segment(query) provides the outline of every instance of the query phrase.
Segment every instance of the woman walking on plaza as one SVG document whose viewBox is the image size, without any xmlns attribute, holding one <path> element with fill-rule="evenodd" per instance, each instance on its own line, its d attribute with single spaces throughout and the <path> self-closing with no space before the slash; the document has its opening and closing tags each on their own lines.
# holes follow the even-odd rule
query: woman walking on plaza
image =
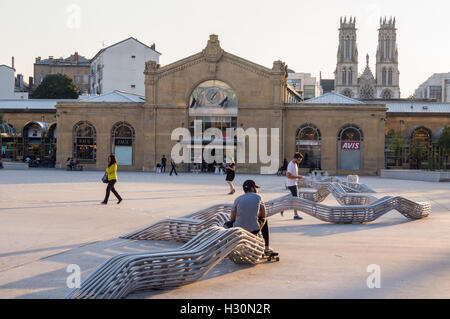
<svg viewBox="0 0 450 319">
<path fill-rule="evenodd" d="M 235 189 L 232 183 L 234 181 L 235 175 L 235 169 L 236 169 L 234 161 L 232 158 L 230 158 L 227 164 L 225 169 L 226 173 L 226 180 L 228 184 L 230 187 L 230 192 L 227 194 L 231 195 L 235 193 Z"/>
<path fill-rule="evenodd" d="M 108 181 L 105 198 L 103 202 L 100 203 L 106 205 L 108 201 L 111 190 L 118 200 L 117 204 L 120 204 L 122 200 L 121 196 L 118 194 L 114 187 L 114 186 L 117 181 L 117 160 L 115 156 L 116 155 L 110 155 L 108 158 L 108 166 L 106 170 Z"/>
</svg>

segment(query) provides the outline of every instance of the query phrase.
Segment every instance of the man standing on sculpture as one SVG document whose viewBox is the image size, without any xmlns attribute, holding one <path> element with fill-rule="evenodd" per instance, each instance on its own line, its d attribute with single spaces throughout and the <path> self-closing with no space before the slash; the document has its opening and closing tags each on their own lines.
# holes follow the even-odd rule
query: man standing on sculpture
<svg viewBox="0 0 450 319">
<path fill-rule="evenodd" d="M 298 165 L 302 162 L 303 158 L 303 156 L 301 153 L 297 152 L 298 153 L 295 153 L 293 158 L 291 162 L 289 163 L 287 168 L 286 175 L 287 180 L 286 184 L 288 188 L 291 192 L 292 196 L 297 197 L 298 197 L 298 191 L 297 180 L 301 180 L 302 176 L 298 175 Z M 303 218 L 299 216 L 297 210 L 294 210 L 294 220 L 299 220 L 303 219 Z"/>
</svg>

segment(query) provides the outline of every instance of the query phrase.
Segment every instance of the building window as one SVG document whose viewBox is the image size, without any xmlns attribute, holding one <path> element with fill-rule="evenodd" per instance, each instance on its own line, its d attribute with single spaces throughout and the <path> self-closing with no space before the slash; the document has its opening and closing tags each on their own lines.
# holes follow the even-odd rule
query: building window
<svg viewBox="0 0 450 319">
<path fill-rule="evenodd" d="M 116 155 L 118 165 L 127 166 L 133 166 L 133 147 L 135 136 L 135 131 L 133 127 L 129 123 L 125 122 L 119 122 L 114 125 L 112 129 L 112 138 L 111 153 Z"/>
<path fill-rule="evenodd" d="M 429 98 L 438 100 L 437 101 L 437 102 L 441 102 L 442 100 L 442 87 L 440 86 L 430 86 L 429 89 Z"/>
<path fill-rule="evenodd" d="M 135 88 L 137 86 L 133 84 L 132 86 L 131 84 L 131 88 Z"/>
<path fill-rule="evenodd" d="M 393 82 L 393 71 L 391 67 L 388 72 L 388 85 L 391 86 L 392 86 Z"/>
<path fill-rule="evenodd" d="M 387 82 L 387 73 L 385 68 L 383 68 L 382 73 L 382 85 L 385 86 Z"/>
<path fill-rule="evenodd" d="M 365 84 L 367 85 L 362 86 L 360 90 L 360 96 L 358 96 L 362 99 L 374 99 L 375 97 L 375 91 L 373 87 L 369 85 Z"/>
<path fill-rule="evenodd" d="M 300 165 L 301 168 L 321 169 L 321 134 L 319 129 L 315 125 L 311 124 L 304 124 L 298 129 L 296 137 L 296 151 L 301 153 L 305 157 Z"/>
<path fill-rule="evenodd" d="M 345 67 L 342 71 L 342 83 L 343 85 L 347 84 L 347 72 Z"/>
<path fill-rule="evenodd" d="M 382 93 L 382 99 L 389 100 L 393 98 L 393 96 L 392 91 L 388 90 L 384 90 Z"/>
<path fill-rule="evenodd" d="M 134 55 L 132 55 L 131 58 L 134 59 L 137 57 Z"/>
<path fill-rule="evenodd" d="M 352 98 L 353 95 L 351 90 L 350 89 L 346 89 L 341 93 L 345 96 L 348 96 L 346 97 Z"/>
<path fill-rule="evenodd" d="M 73 131 L 73 157 L 81 163 L 96 163 L 96 131 L 93 125 L 88 122 L 80 122 L 74 126 Z"/>
</svg>

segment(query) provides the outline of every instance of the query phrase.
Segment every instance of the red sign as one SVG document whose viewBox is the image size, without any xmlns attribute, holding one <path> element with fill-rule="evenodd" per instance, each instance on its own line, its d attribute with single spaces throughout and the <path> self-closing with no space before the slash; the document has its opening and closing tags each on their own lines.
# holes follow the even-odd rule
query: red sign
<svg viewBox="0 0 450 319">
<path fill-rule="evenodd" d="M 341 149 L 344 150 L 360 150 L 360 144 L 361 142 L 342 141 L 341 141 Z"/>
</svg>

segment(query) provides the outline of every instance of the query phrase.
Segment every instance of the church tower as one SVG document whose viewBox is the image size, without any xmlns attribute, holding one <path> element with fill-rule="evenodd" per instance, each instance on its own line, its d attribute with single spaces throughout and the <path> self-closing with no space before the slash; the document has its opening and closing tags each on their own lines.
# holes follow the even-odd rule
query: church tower
<svg viewBox="0 0 450 319">
<path fill-rule="evenodd" d="M 341 17 L 340 21 L 338 54 L 337 59 L 337 66 L 335 72 L 335 92 L 351 97 L 356 98 L 358 97 L 358 53 L 356 41 L 356 18 L 351 17 L 348 21 L 346 17 Z"/>
<path fill-rule="evenodd" d="M 378 40 L 378 46 L 376 60 L 376 81 L 377 85 L 376 92 L 376 97 L 380 99 L 395 99 L 400 98 L 399 76 L 398 63 L 398 54 L 395 23 L 396 24 L 395 18 L 390 18 L 389 20 L 381 18 L 380 21 L 380 26 Z"/>
</svg>

